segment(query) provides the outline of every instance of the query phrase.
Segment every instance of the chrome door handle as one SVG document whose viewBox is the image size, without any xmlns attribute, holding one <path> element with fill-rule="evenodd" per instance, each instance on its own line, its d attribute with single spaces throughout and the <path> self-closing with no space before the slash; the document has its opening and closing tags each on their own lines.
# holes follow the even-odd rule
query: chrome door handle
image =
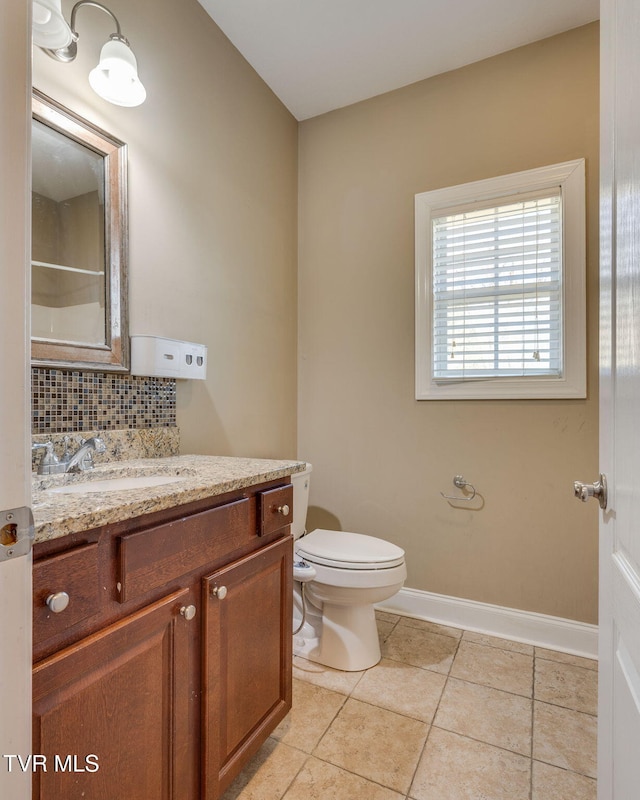
<svg viewBox="0 0 640 800">
<path fill-rule="evenodd" d="M 574 481 L 574 496 L 586 503 L 591 496 L 598 500 L 601 509 L 605 510 L 607 506 L 607 484 L 605 475 L 600 473 L 599 480 L 591 484 L 583 483 L 579 481 Z"/>
</svg>

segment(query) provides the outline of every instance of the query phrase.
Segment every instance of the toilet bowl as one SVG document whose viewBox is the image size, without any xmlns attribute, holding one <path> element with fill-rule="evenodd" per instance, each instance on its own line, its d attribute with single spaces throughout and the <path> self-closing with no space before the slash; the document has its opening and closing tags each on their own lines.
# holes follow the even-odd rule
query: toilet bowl
<svg viewBox="0 0 640 800">
<path fill-rule="evenodd" d="M 401 588 L 406 578 L 406 568 L 403 550 L 390 542 L 374 537 L 357 533 L 319 529 L 304 533 L 311 466 L 307 465 L 306 471 L 291 475 L 294 494 L 294 516 L 292 528 L 294 539 L 294 632 L 294 653 L 315 662 L 346 671 L 358 671 L 371 667 L 379 661 L 381 656 L 375 616 L 374 605 L 389 598 Z"/>
</svg>

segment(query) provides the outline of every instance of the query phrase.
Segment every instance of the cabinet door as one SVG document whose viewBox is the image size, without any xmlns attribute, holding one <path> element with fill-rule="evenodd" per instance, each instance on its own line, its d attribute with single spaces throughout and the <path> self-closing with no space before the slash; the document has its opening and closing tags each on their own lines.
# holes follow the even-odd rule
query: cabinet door
<svg viewBox="0 0 640 800">
<path fill-rule="evenodd" d="M 210 800 L 217 798 L 291 708 L 292 638 L 292 539 L 288 536 L 204 578 L 203 701 L 202 729 L 203 747 L 202 763 L 203 799 Z"/>
<path fill-rule="evenodd" d="M 34 773 L 33 798 L 39 800 L 105 800 L 122 797 L 132 800 L 193 800 L 198 789 L 193 784 L 194 760 L 192 726 L 196 709 L 190 707 L 194 676 L 194 645 L 197 639 L 197 620 L 188 620 L 180 611 L 190 602 L 188 590 L 176 592 L 132 615 L 36 664 L 33 675 L 33 753 L 46 756 L 46 771 L 40 767 Z"/>
</svg>

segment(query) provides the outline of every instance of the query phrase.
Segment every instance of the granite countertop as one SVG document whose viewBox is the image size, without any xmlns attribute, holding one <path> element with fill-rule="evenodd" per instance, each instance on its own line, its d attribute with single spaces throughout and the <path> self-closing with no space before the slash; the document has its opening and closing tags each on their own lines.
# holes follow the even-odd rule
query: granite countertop
<svg viewBox="0 0 640 800">
<path fill-rule="evenodd" d="M 33 477 L 32 504 L 35 526 L 35 543 L 45 541 L 158 511 L 265 482 L 287 477 L 304 469 L 304 462 L 276 460 L 194 455 L 160 458 L 148 458 L 106 463 L 84 473 Z M 60 487 L 134 476 L 177 478 L 174 482 L 140 488 L 118 490 L 59 493 L 47 491 Z"/>
</svg>

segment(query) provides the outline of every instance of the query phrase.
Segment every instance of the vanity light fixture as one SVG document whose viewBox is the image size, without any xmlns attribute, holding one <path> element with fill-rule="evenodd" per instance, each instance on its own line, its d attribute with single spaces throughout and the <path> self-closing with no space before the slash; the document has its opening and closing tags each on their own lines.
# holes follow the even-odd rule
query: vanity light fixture
<svg viewBox="0 0 640 800">
<path fill-rule="evenodd" d="M 136 59 L 115 15 L 105 6 L 93 0 L 80 0 L 73 6 L 69 25 L 64 19 L 61 9 L 61 0 L 33 0 L 33 42 L 54 59 L 66 63 L 73 61 L 77 54 L 77 42 L 79 38 L 75 25 L 76 15 L 80 7 L 91 6 L 100 9 L 111 17 L 115 23 L 116 30 L 102 48 L 99 63 L 89 74 L 89 82 L 93 90 L 104 99 L 116 105 L 131 107 L 142 104 L 146 97 L 146 90 L 138 77 Z"/>
<path fill-rule="evenodd" d="M 54 49 L 66 47 L 71 43 L 72 39 L 71 31 L 63 16 L 61 8 L 61 0 L 35 0 L 33 4 L 32 34 L 34 44 L 44 49 L 50 48 Z"/>
</svg>

